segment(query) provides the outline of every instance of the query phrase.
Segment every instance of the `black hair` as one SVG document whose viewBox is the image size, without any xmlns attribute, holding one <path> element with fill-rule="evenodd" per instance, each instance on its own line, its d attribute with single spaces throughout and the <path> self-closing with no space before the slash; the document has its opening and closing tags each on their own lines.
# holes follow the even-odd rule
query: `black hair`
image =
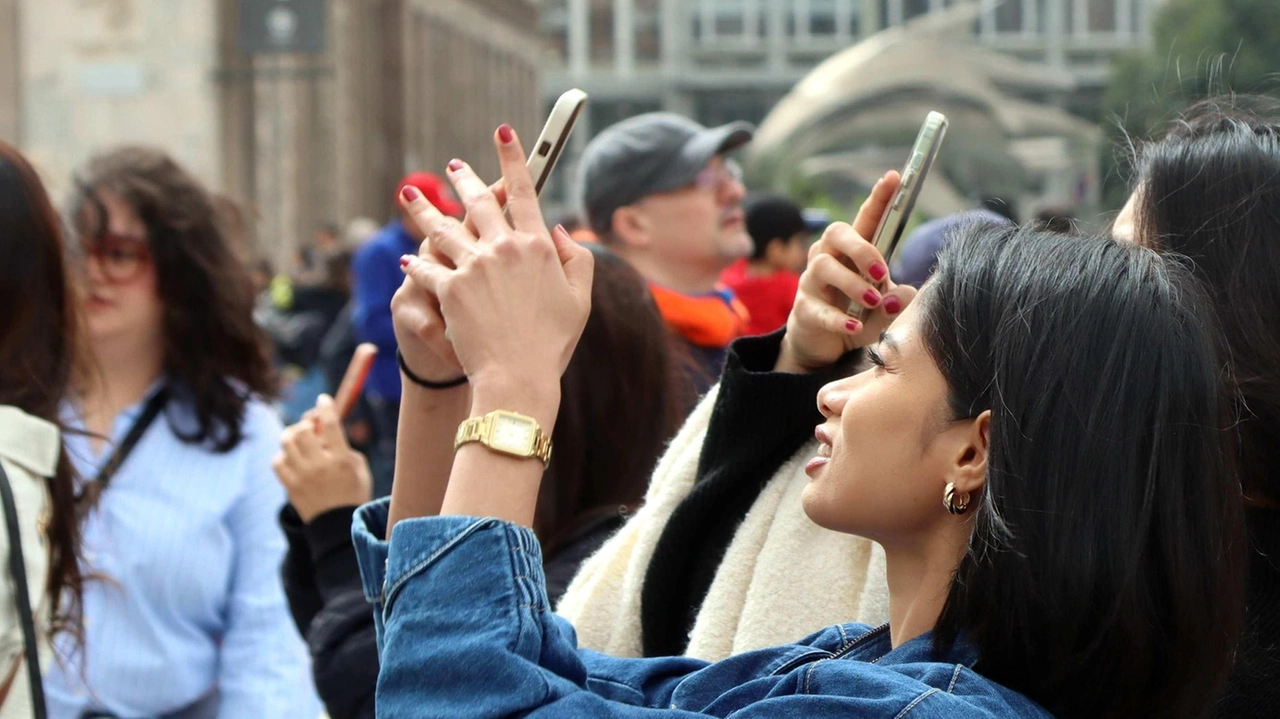
<svg viewBox="0 0 1280 719">
<path fill-rule="evenodd" d="M 1163 138 L 1139 149 L 1135 239 L 1158 249 L 1184 255 L 1192 261 L 1194 273 L 1212 288 L 1212 298 L 1230 359 L 1237 394 L 1239 461 L 1244 492 L 1250 497 L 1280 502 L 1280 104 L 1274 100 L 1245 96 L 1210 100 L 1193 107 L 1183 119 L 1175 122 Z"/>
<path fill-rule="evenodd" d="M 748 198 L 743 204 L 746 228 L 753 242 L 752 260 L 760 260 L 764 258 L 770 244 L 775 241 L 788 242 L 796 234 L 804 232 L 808 229 L 800 206 L 788 199 L 779 195 L 767 194 L 759 194 Z"/>
<path fill-rule="evenodd" d="M 934 634 L 939 647 L 961 639 L 979 650 L 976 671 L 1035 700 L 1058 717 L 1198 716 L 1207 713 L 1228 673 L 1242 623 L 1244 556 L 1241 498 L 1224 447 L 1224 394 L 1211 311 L 1198 282 L 1175 260 L 1137 245 L 983 223 L 963 226 L 940 254 L 938 269 L 922 294 L 926 344 L 949 385 L 949 407 L 956 420 L 991 412 L 986 484 L 973 501 L 971 540 L 955 574 Z"/>
</svg>

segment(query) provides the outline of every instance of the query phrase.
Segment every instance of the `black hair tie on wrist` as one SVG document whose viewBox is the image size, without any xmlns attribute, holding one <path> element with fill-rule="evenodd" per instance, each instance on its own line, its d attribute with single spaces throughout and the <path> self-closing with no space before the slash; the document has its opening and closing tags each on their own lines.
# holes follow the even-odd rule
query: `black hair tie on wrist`
<svg viewBox="0 0 1280 719">
<path fill-rule="evenodd" d="M 435 390 L 441 390 L 457 387 L 467 382 L 468 378 L 464 375 L 456 379 L 439 383 L 426 380 L 416 375 L 409 369 L 401 352 L 397 348 L 396 355 L 400 371 L 413 383 L 424 388 Z"/>
</svg>

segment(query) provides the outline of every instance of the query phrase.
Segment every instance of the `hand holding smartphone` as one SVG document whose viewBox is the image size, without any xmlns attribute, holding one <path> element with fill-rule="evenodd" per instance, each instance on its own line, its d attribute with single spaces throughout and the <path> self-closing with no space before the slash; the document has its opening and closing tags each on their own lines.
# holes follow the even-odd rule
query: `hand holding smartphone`
<svg viewBox="0 0 1280 719">
<path fill-rule="evenodd" d="M 948 126 L 948 120 L 942 113 L 929 112 L 918 134 L 910 156 L 902 171 L 899 187 L 892 201 L 882 216 L 872 242 L 888 265 L 899 245 L 923 184 L 936 158 Z M 855 300 L 848 305 L 847 314 L 864 321 L 868 310 Z"/>
<path fill-rule="evenodd" d="M 371 343 L 361 343 L 356 349 L 335 395 L 334 406 L 340 420 L 345 419 L 351 412 L 362 391 L 378 352 L 377 347 Z"/>
</svg>

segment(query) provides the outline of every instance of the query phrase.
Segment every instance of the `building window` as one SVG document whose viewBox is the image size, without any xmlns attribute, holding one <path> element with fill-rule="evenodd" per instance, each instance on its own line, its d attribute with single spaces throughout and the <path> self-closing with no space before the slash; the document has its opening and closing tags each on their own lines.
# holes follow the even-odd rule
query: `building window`
<svg viewBox="0 0 1280 719">
<path fill-rule="evenodd" d="M 995 23 L 997 33 L 1023 33 L 1024 14 L 1023 0 L 1006 0 L 996 6 Z"/>
<path fill-rule="evenodd" d="M 1117 0 L 1088 0 L 1088 28 L 1090 33 L 1103 34 L 1114 34 L 1117 28 L 1116 21 L 1116 8 Z M 1080 3 L 1085 0 L 1076 0 Z M 1126 0 L 1118 0 L 1122 3 Z"/>
<path fill-rule="evenodd" d="M 661 57 L 661 25 L 660 0 L 634 0 L 635 52 L 636 62 L 643 64 L 650 64 L 658 62 Z"/>
<path fill-rule="evenodd" d="M 926 14 L 930 11 L 930 0 L 900 0 L 903 5 L 903 20 L 907 21 L 918 16 Z"/>
<path fill-rule="evenodd" d="M 589 11 L 589 43 L 590 49 L 589 56 L 592 63 L 612 63 L 614 59 L 614 36 L 613 32 L 614 21 L 613 0 L 590 0 Z"/>
<path fill-rule="evenodd" d="M 826 37 L 833 37 L 838 34 L 837 8 L 838 0 L 809 0 L 809 32 L 811 36 Z"/>
<path fill-rule="evenodd" d="M 568 23 L 567 0 L 549 0 L 544 3 L 540 13 L 540 26 L 545 42 L 547 61 L 552 64 L 564 64 L 568 58 Z"/>
</svg>

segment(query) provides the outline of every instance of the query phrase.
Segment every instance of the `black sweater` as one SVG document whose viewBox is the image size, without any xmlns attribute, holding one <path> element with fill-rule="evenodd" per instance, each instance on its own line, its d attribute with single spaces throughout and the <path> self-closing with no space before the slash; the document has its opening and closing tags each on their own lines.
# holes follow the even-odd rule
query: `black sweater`
<svg viewBox="0 0 1280 719">
<path fill-rule="evenodd" d="M 764 487 L 786 461 L 811 437 L 822 418 L 816 403 L 817 392 L 824 384 L 850 374 L 861 353 L 851 353 L 826 371 L 804 375 L 773 372 L 784 331 L 735 341 L 731 346 L 703 446 L 693 489 L 673 512 L 658 541 L 644 580 L 641 599 L 642 644 L 645 657 L 683 655 L 690 631 L 730 541 Z"/>
<path fill-rule="evenodd" d="M 1236 667 L 1218 707 L 1218 716 L 1235 719 L 1268 718 L 1280 715 L 1280 510 L 1250 508 L 1247 513 L 1250 544 L 1249 577 L 1247 600 L 1247 627 L 1237 659 Z"/>
</svg>

